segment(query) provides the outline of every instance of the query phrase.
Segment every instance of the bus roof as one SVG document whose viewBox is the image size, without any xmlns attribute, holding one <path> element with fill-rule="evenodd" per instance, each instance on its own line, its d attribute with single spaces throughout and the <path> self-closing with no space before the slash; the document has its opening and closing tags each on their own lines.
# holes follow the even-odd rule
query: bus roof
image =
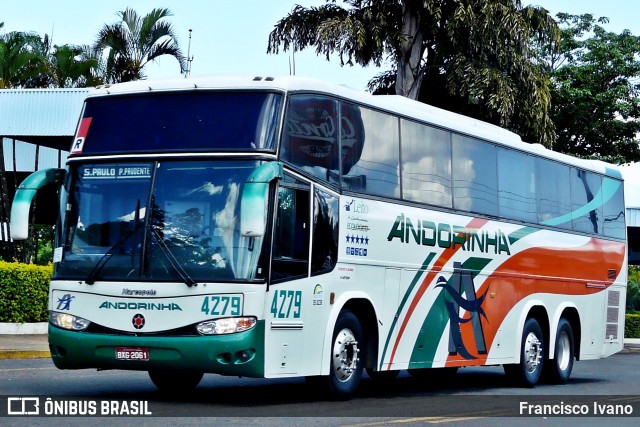
<svg viewBox="0 0 640 427">
<path fill-rule="evenodd" d="M 539 144 L 524 143 L 517 134 L 495 125 L 396 95 L 372 95 L 366 92 L 316 79 L 294 76 L 260 77 L 232 75 L 233 76 L 218 75 L 184 78 L 144 80 L 100 86 L 89 93 L 88 98 L 112 95 L 191 90 L 217 90 L 221 89 L 234 90 L 275 90 L 287 92 L 312 92 L 332 95 L 361 104 L 460 133 L 490 141 L 502 146 L 527 152 L 581 168 L 590 170 L 621 179 L 622 175 L 616 166 L 601 161 L 580 159 L 550 150 Z"/>
</svg>

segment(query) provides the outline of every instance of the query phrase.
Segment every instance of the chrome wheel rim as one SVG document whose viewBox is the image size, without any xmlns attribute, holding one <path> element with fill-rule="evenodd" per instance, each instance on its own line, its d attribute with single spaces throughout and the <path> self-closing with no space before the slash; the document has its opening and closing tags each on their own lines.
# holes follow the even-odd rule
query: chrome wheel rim
<svg viewBox="0 0 640 427">
<path fill-rule="evenodd" d="M 561 371 L 565 371 L 568 367 L 570 363 L 570 356 L 571 358 L 570 349 L 570 342 L 568 334 L 565 330 L 560 335 L 558 341 L 558 345 L 556 351 L 556 358 L 558 367 Z"/>
<path fill-rule="evenodd" d="M 530 332 L 527 336 L 525 342 L 524 348 L 524 352 L 525 364 L 527 372 L 532 373 L 537 369 L 540 364 L 542 356 L 542 346 L 540 341 L 537 336 L 534 332 Z"/>
<path fill-rule="evenodd" d="M 338 333 L 333 344 L 332 361 L 332 368 L 336 378 L 340 381 L 343 382 L 349 381 L 356 371 L 356 367 L 359 360 L 358 355 L 360 351 L 358 347 L 358 343 L 351 329 L 345 328 Z"/>
</svg>

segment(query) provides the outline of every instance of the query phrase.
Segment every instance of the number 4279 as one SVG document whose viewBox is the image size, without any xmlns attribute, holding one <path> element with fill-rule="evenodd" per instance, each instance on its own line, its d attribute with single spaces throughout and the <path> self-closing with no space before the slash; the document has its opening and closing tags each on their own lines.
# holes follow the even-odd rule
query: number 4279
<svg viewBox="0 0 640 427">
<path fill-rule="evenodd" d="M 302 291 L 284 290 L 279 290 L 274 292 L 274 294 L 270 312 L 276 318 L 300 318 L 301 313 Z"/>
<path fill-rule="evenodd" d="M 214 295 L 212 296 L 206 296 L 203 301 L 201 308 L 201 311 L 207 315 L 215 316 L 234 315 L 241 315 L 241 298 L 238 296 Z"/>
</svg>

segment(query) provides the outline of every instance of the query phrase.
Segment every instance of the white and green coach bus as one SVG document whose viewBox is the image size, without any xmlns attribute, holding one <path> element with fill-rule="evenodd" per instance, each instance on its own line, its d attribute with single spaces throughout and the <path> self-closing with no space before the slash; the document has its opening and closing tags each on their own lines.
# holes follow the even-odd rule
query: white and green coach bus
<svg viewBox="0 0 640 427">
<path fill-rule="evenodd" d="M 61 369 L 97 368 L 147 371 L 158 388 L 174 390 L 196 387 L 204 373 L 265 378 L 304 376 L 341 399 L 354 395 L 365 369 L 371 377 L 390 377 L 405 369 L 428 382 L 429 374 L 454 373 L 460 366 L 499 365 L 521 385 L 533 386 L 541 377 L 565 383 L 576 360 L 601 358 L 622 350 L 627 262 L 623 181 L 617 168 L 603 163 L 576 159 L 522 142 L 519 136 L 495 126 L 395 96 L 375 96 L 319 81 L 293 77 L 271 78 L 211 77 L 117 84 L 96 89 L 87 97 L 65 168 L 34 172 L 20 187 L 12 206 L 12 238 L 26 239 L 29 207 L 36 189 L 48 184 L 60 185 L 60 207 L 49 301 L 50 312 L 49 341 L 54 364 Z"/>
</svg>

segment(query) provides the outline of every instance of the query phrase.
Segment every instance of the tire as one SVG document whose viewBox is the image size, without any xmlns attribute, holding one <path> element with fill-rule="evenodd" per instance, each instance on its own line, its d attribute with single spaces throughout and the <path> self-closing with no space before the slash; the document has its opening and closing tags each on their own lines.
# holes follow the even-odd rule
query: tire
<svg viewBox="0 0 640 427">
<path fill-rule="evenodd" d="M 524 325 L 520 349 L 520 362 L 517 364 L 512 364 L 504 365 L 505 372 L 515 384 L 522 387 L 531 388 L 539 381 L 543 369 L 544 361 L 545 347 L 543 334 L 539 324 L 535 318 L 528 318 Z"/>
<path fill-rule="evenodd" d="M 575 347 L 574 338 L 571 325 L 565 318 L 561 318 L 558 324 L 555 341 L 555 358 L 546 361 L 543 372 L 544 378 L 549 382 L 555 384 L 565 384 L 571 375 L 575 354 Z"/>
<path fill-rule="evenodd" d="M 364 340 L 364 335 L 358 318 L 349 310 L 344 310 L 339 315 L 335 325 L 332 339 L 329 375 L 327 379 L 329 398 L 339 400 L 349 400 L 355 393 L 359 385 L 362 376 L 365 357 L 364 350 L 366 347 Z"/>
<path fill-rule="evenodd" d="M 202 372 L 184 371 L 149 371 L 148 373 L 155 386 L 160 390 L 174 393 L 194 390 L 200 382 L 204 374 Z"/>
</svg>

